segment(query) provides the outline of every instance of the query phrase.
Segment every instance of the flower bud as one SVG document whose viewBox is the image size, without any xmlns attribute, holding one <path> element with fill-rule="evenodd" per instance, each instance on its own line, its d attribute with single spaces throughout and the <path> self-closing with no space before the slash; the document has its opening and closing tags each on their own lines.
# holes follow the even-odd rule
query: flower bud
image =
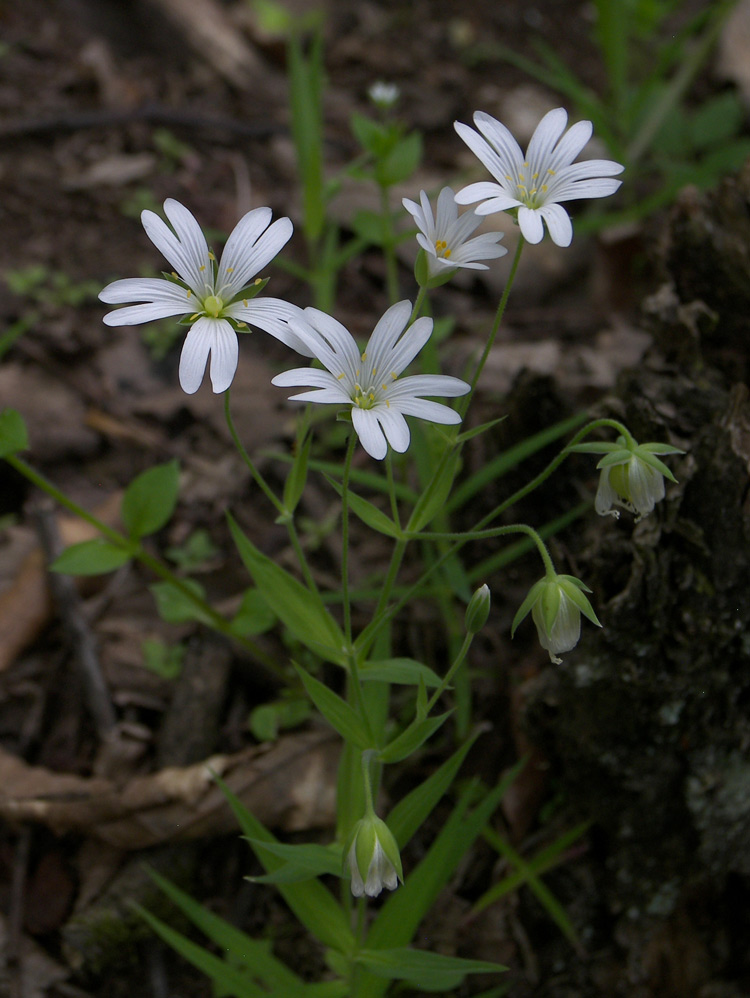
<svg viewBox="0 0 750 998">
<path fill-rule="evenodd" d="M 371 814 L 362 818 L 355 827 L 345 853 L 345 864 L 350 868 L 352 893 L 356 898 L 366 894 L 370 897 L 377 897 L 384 887 L 393 891 L 403 879 L 402 863 L 397 843 L 384 821 Z"/>
<path fill-rule="evenodd" d="M 560 664 L 559 654 L 570 651 L 580 639 L 581 613 L 597 626 L 601 625 L 585 593 L 591 591 L 580 580 L 572 576 L 552 574 L 534 584 L 515 616 L 511 631 L 512 637 L 518 625 L 530 612 L 537 628 L 540 644 L 548 652 L 553 663 Z"/>
<path fill-rule="evenodd" d="M 484 584 L 474 592 L 467 606 L 465 617 L 465 626 L 467 631 L 471 634 L 476 634 L 484 627 L 489 615 L 491 603 L 491 594 L 488 585 Z"/>
</svg>

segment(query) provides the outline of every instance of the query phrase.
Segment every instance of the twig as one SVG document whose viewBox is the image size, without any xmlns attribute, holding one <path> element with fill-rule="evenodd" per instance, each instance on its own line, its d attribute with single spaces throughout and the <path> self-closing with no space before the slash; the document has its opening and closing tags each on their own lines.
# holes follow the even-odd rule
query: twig
<svg viewBox="0 0 750 998">
<path fill-rule="evenodd" d="M 73 581 L 69 576 L 50 573 L 49 582 L 53 597 L 71 642 L 75 662 L 82 676 L 86 699 L 100 739 L 105 740 L 112 732 L 117 722 L 115 710 L 101 670 L 94 636 L 82 611 L 80 598 Z M 45 502 L 37 505 L 34 512 L 41 543 L 50 562 L 60 554 L 62 547 L 52 505 Z"/>
<path fill-rule="evenodd" d="M 25 827 L 20 830 L 15 849 L 12 873 L 6 958 L 9 975 L 9 998 L 24 998 L 22 957 L 21 952 L 25 888 L 32 832 L 30 827 Z"/>
</svg>

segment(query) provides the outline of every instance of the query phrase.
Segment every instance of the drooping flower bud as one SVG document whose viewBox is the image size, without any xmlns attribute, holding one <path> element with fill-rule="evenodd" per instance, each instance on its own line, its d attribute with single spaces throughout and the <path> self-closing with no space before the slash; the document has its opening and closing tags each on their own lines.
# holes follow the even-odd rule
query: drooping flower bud
<svg viewBox="0 0 750 998">
<path fill-rule="evenodd" d="M 403 882 L 403 870 L 398 846 L 394 837 L 384 822 L 373 814 L 365 815 L 356 825 L 345 851 L 345 864 L 351 872 L 351 891 L 356 898 L 365 894 L 370 897 L 377 897 L 385 886 L 389 890 L 395 890 L 399 881 Z"/>
<path fill-rule="evenodd" d="M 540 644 L 548 652 L 553 663 L 560 664 L 559 654 L 569 651 L 576 645 L 580 637 L 581 613 L 597 626 L 601 625 L 585 593 L 592 591 L 574 576 L 551 574 L 534 584 L 519 609 L 512 624 L 511 635 L 513 636 L 517 627 L 530 611 L 537 628 Z"/>
<path fill-rule="evenodd" d="M 658 442 L 638 444 L 632 436 L 619 436 L 616 443 L 607 442 L 578 444 L 570 449 L 579 452 L 605 454 L 596 466 L 601 472 L 594 505 L 598 514 L 619 517 L 619 511 L 612 507 L 619 506 L 635 514 L 637 522 L 650 513 L 657 502 L 664 498 L 665 492 L 664 478 L 676 483 L 675 477 L 667 466 L 656 455 L 683 453 L 680 449 Z"/>
</svg>

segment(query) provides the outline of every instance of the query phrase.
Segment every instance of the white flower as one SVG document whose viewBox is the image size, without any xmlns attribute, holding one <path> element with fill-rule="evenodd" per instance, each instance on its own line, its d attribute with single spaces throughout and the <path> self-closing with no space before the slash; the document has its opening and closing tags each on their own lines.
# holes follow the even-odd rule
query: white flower
<svg viewBox="0 0 750 998">
<path fill-rule="evenodd" d="M 400 94 L 399 88 L 395 83 L 379 80 L 372 83 L 368 90 L 368 97 L 375 105 L 382 109 L 387 109 L 394 105 L 399 98 Z"/>
<path fill-rule="evenodd" d="M 171 278 L 140 278 L 117 280 L 105 287 L 98 297 L 108 304 L 140 303 L 105 314 L 103 321 L 110 326 L 135 324 L 178 315 L 190 316 L 191 325 L 183 346 L 179 370 L 180 385 L 188 394 L 196 392 L 202 381 L 209 355 L 211 359 L 210 374 L 214 392 L 223 392 L 231 384 L 238 363 L 238 343 L 236 329 L 250 323 L 263 329 L 305 355 L 310 354 L 288 325 L 289 320 L 301 315 L 301 309 L 275 298 L 253 299 L 263 283 L 260 279 L 249 283 L 277 254 L 292 235 L 292 222 L 286 217 L 271 223 L 271 208 L 261 207 L 250 211 L 239 221 L 228 238 L 218 267 L 199 225 L 190 211 L 173 198 L 164 202 L 164 211 L 174 231 L 153 211 L 143 211 L 141 217 L 147 235 L 176 271 Z"/>
<path fill-rule="evenodd" d="M 403 871 L 397 843 L 384 821 L 373 815 L 367 815 L 356 824 L 345 854 L 345 865 L 348 865 L 351 875 L 351 888 L 353 896 L 360 897 L 365 894 L 370 897 L 377 897 L 384 887 L 393 891 L 398 885 L 399 880 L 403 881 Z"/>
<path fill-rule="evenodd" d="M 444 187 L 438 197 L 435 218 L 426 192 L 420 191 L 420 204 L 405 198 L 401 201 L 407 211 L 412 215 L 420 231 L 415 238 L 427 255 L 429 278 L 435 277 L 458 267 L 473 269 L 489 269 L 486 265 L 476 261 L 501 257 L 507 252 L 507 248 L 497 245 L 503 237 L 503 233 L 488 233 L 469 238 L 483 220 L 474 211 L 466 212 L 459 217 L 454 192 L 450 187 Z"/>
<path fill-rule="evenodd" d="M 580 580 L 572 576 L 552 573 L 534 584 L 519 609 L 512 623 L 511 633 L 512 637 L 517 627 L 530 611 L 537 630 L 541 647 L 548 651 L 551 662 L 560 664 L 559 654 L 569 651 L 577 644 L 580 637 L 581 613 L 597 626 L 601 625 L 585 593 L 591 591 Z"/>
<path fill-rule="evenodd" d="M 304 324 L 293 323 L 296 334 L 326 369 L 298 368 L 281 373 L 271 380 L 277 386 L 313 386 L 315 390 L 291 396 L 291 400 L 306 401 L 350 407 L 354 427 L 364 448 L 374 459 L 385 458 L 388 443 L 397 452 L 406 452 L 411 438 L 404 415 L 413 415 L 436 423 L 457 424 L 462 419 L 454 409 L 420 397 L 427 395 L 454 397 L 468 393 L 470 386 L 457 378 L 438 375 L 415 375 L 399 380 L 399 375 L 424 346 L 432 332 L 432 319 L 424 317 L 417 320 L 404 332 L 411 314 L 411 302 L 403 301 L 390 307 L 378 322 L 365 349 L 361 354 L 354 339 L 342 324 L 325 313 L 309 307 L 304 310 Z"/>
<path fill-rule="evenodd" d="M 620 186 L 622 181 L 608 179 L 622 172 L 623 166 L 613 161 L 597 159 L 573 162 L 589 140 L 593 131 L 591 121 L 579 121 L 564 134 L 568 114 L 561 107 L 547 112 L 534 131 L 525 156 L 509 130 L 489 114 L 479 111 L 474 114 L 474 123 L 481 134 L 461 122 L 454 122 L 456 131 L 495 178 L 498 183 L 482 182 L 470 184 L 455 196 L 459 204 L 482 202 L 475 210 L 481 215 L 517 208 L 518 223 L 525 240 L 536 244 L 543 239 L 545 222 L 554 243 L 560 246 L 569 246 L 573 237 L 570 218 L 559 202 L 612 195 Z"/>
<path fill-rule="evenodd" d="M 660 454 L 683 453 L 678 449 L 665 444 L 653 443 L 638 445 L 633 440 L 629 448 L 623 436 L 618 441 L 619 449 L 613 449 L 596 466 L 602 470 L 595 500 L 595 508 L 598 514 L 619 517 L 619 512 L 611 507 L 618 505 L 637 515 L 636 522 L 652 512 L 656 503 L 665 497 L 664 477 L 676 481 L 670 469 L 654 455 Z"/>
</svg>

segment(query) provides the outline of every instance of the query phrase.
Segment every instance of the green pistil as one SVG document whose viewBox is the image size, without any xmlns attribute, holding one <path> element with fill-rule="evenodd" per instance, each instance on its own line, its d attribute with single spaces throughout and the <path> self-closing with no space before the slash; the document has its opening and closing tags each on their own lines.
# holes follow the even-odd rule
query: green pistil
<svg viewBox="0 0 750 998">
<path fill-rule="evenodd" d="M 219 317 L 223 309 L 223 303 L 222 299 L 214 295 L 208 295 L 203 301 L 203 309 L 206 315 L 215 318 Z"/>
</svg>

